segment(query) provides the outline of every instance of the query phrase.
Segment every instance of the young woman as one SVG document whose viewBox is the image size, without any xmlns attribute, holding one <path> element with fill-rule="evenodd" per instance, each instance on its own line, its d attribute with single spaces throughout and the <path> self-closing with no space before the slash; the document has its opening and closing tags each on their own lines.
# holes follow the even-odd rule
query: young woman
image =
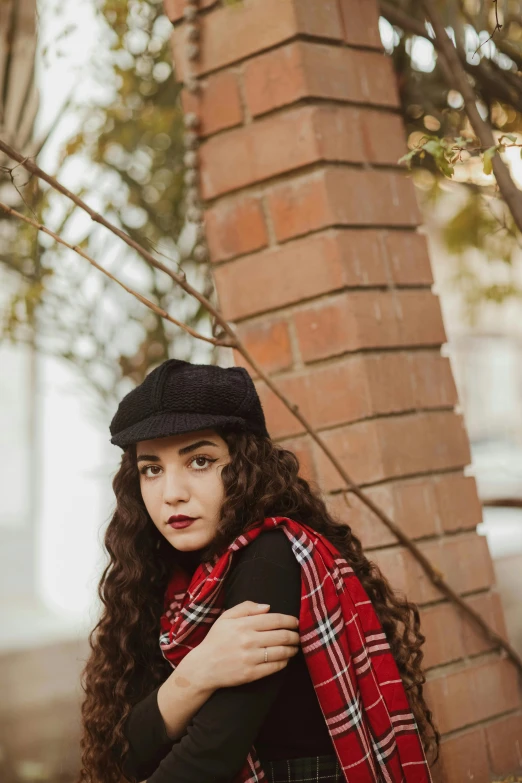
<svg viewBox="0 0 522 783">
<path fill-rule="evenodd" d="M 422 637 L 416 606 L 396 596 L 375 565 L 366 558 L 351 528 L 332 519 L 317 489 L 298 476 L 299 464 L 295 454 L 272 443 L 254 385 L 245 369 L 195 365 L 172 358 L 151 372 L 141 384 L 123 398 L 111 423 L 111 442 L 123 448 L 122 463 L 112 483 L 117 503 L 104 540 L 110 559 L 98 587 L 104 610 L 90 637 L 92 651 L 83 673 L 84 690 L 81 782 L 118 783 L 122 779 L 152 783 L 191 783 L 337 781 L 364 783 L 423 783 L 431 780 L 424 751 L 438 747 L 439 737 L 422 694 Z"/>
</svg>

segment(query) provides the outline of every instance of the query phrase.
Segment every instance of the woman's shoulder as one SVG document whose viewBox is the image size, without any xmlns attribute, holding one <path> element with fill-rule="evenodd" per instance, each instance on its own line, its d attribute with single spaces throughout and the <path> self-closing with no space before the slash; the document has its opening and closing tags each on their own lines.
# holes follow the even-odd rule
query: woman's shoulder
<svg viewBox="0 0 522 783">
<path fill-rule="evenodd" d="M 225 581 L 225 609 L 246 600 L 270 604 L 272 611 L 299 616 L 301 581 L 301 567 L 293 552 L 291 543 L 282 529 L 276 528 L 263 531 L 254 539 L 234 554 L 232 567 Z"/>
<path fill-rule="evenodd" d="M 292 544 L 281 527 L 276 528 L 265 530 L 246 546 L 239 550 L 236 556 L 236 561 L 238 564 L 249 563 L 253 565 L 255 561 L 261 559 L 286 568 L 291 568 L 295 570 L 301 569 L 292 548 Z"/>
</svg>

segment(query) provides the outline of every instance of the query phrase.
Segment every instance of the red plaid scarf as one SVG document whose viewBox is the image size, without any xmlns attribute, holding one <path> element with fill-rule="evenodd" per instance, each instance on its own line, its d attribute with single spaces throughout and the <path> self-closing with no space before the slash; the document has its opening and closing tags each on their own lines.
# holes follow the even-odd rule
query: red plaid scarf
<svg viewBox="0 0 522 783">
<path fill-rule="evenodd" d="M 222 612 L 224 593 L 223 586 L 232 563 L 233 553 L 246 546 L 266 530 L 279 526 L 283 529 L 301 566 L 301 600 L 299 631 L 303 654 L 345 778 L 352 783 L 430 783 L 431 777 L 418 732 L 397 667 L 384 633 L 369 598 L 351 567 L 326 537 L 304 524 L 285 517 L 271 517 L 237 538 L 221 556 L 200 564 L 190 580 L 181 569 L 176 569 L 165 594 L 165 612 L 161 618 L 160 649 L 174 669 L 186 654 L 203 640 L 212 624 Z M 253 745 L 244 766 L 233 783 L 254 783 L 267 780 Z"/>
</svg>

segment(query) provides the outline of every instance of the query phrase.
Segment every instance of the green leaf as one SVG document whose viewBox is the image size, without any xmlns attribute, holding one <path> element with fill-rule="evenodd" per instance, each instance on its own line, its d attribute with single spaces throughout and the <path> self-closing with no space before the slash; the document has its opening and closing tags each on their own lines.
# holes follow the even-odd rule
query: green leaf
<svg viewBox="0 0 522 783">
<path fill-rule="evenodd" d="M 411 167 L 411 163 L 413 158 L 414 158 L 418 151 L 417 149 L 413 149 L 401 157 L 398 161 L 399 165 L 401 163 L 405 163 L 407 164 L 410 169 Z"/>
<path fill-rule="evenodd" d="M 441 141 L 437 139 L 438 140 L 430 140 L 423 145 L 423 149 L 428 153 L 435 157 L 441 154 L 441 151 L 443 151 Z"/>
<path fill-rule="evenodd" d="M 489 148 L 484 152 L 483 163 L 483 172 L 487 175 L 491 174 L 493 170 L 492 160 L 498 149 L 497 145 Z"/>
<path fill-rule="evenodd" d="M 449 178 L 453 176 L 454 172 L 454 166 L 443 156 L 439 156 L 435 158 L 435 162 L 439 169 L 443 174 Z"/>
</svg>

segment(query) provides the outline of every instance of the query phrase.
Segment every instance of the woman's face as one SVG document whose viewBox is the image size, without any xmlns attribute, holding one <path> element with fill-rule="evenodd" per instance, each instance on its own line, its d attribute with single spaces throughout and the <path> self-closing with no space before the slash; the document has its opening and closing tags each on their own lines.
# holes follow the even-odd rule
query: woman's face
<svg viewBox="0 0 522 783">
<path fill-rule="evenodd" d="M 207 546 L 214 538 L 220 517 L 220 511 L 224 496 L 224 489 L 221 477 L 221 469 L 231 460 L 227 444 L 212 428 L 177 435 L 137 442 L 136 449 L 141 491 L 145 506 L 154 524 L 171 545 L 180 551 L 194 551 Z M 195 519 L 188 527 L 175 529 L 169 522 L 169 518 L 181 515 Z"/>
</svg>

